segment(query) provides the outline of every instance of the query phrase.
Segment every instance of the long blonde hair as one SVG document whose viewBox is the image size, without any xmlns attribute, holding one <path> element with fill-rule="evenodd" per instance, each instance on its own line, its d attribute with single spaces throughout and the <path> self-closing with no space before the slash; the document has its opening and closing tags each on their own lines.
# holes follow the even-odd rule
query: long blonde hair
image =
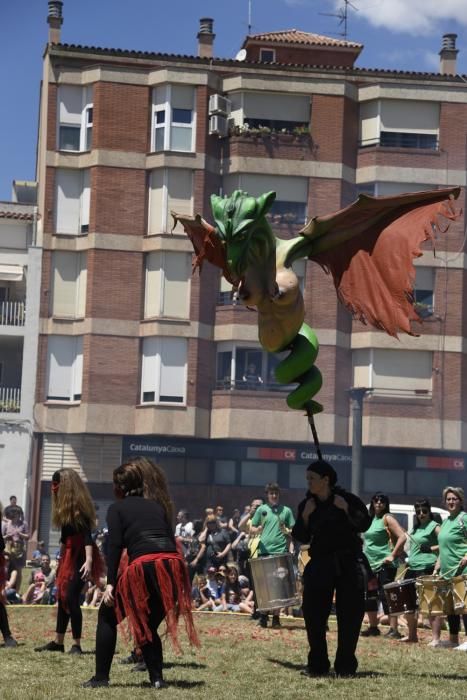
<svg viewBox="0 0 467 700">
<path fill-rule="evenodd" d="M 157 501 L 161 504 L 165 511 L 168 522 L 172 524 L 173 514 L 173 505 L 170 498 L 166 476 L 163 470 L 156 464 L 143 456 L 129 460 L 123 464 L 114 471 L 114 484 L 126 495 L 141 495 L 147 499 Z"/>
<path fill-rule="evenodd" d="M 64 468 L 54 473 L 52 480 L 54 484 L 58 484 L 58 488 L 52 488 L 52 521 L 55 527 L 59 528 L 65 525 L 71 525 L 78 530 L 93 529 L 96 524 L 96 514 L 94 504 L 89 490 L 76 471 L 70 468 Z"/>
</svg>

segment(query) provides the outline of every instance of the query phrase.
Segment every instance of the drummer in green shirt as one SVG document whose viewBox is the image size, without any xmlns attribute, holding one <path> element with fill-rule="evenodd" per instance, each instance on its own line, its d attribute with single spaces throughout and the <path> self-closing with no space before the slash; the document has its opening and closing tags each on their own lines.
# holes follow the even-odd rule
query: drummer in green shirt
<svg viewBox="0 0 467 700">
<path fill-rule="evenodd" d="M 295 520 L 291 509 L 279 503 L 280 493 L 279 485 L 275 483 L 268 483 L 265 488 L 267 502 L 257 509 L 251 521 L 250 531 L 252 535 L 260 535 L 258 550 L 259 556 L 265 556 L 288 553 L 289 537 Z M 279 611 L 273 611 L 272 627 L 280 627 Z M 268 614 L 260 614 L 259 626 L 267 627 Z"/>
<path fill-rule="evenodd" d="M 416 501 L 414 505 L 415 513 L 413 531 L 407 535 L 410 542 L 410 550 L 407 563 L 408 567 L 404 579 L 415 579 L 420 576 L 428 576 L 432 574 L 438 557 L 438 536 L 440 529 L 440 524 L 434 519 L 428 499 L 424 498 Z M 405 613 L 408 626 L 408 635 L 402 638 L 401 642 L 418 643 L 417 622 L 417 615 L 413 613 Z M 441 617 L 430 616 L 429 620 L 432 631 L 432 640 L 429 645 L 433 647 L 439 646 L 441 621 Z"/>
<path fill-rule="evenodd" d="M 442 523 L 438 537 L 439 547 L 439 557 L 434 570 L 439 572 L 443 578 L 450 578 L 467 573 L 467 515 L 464 510 L 464 490 L 459 487 L 448 486 L 443 491 L 443 500 L 450 515 Z M 460 615 L 448 615 L 449 642 L 445 642 L 443 646 L 455 647 L 459 650 L 467 650 L 467 642 L 459 646 Z M 467 635 L 467 615 L 463 615 L 464 628 Z"/>
</svg>

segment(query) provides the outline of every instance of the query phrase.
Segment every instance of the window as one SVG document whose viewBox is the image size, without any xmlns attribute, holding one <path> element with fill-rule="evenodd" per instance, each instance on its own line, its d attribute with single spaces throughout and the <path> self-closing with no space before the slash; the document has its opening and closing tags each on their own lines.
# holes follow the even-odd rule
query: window
<svg viewBox="0 0 467 700">
<path fill-rule="evenodd" d="M 246 92 L 234 92 L 227 95 L 231 102 L 231 118 L 236 126 L 247 126 L 251 128 L 267 127 L 272 130 L 278 132 L 282 131 L 291 133 L 296 129 L 306 132 L 309 128 L 311 116 L 311 104 L 309 95 L 294 95 L 286 93 Z M 275 60 L 274 55 L 272 59 L 266 59 L 260 58 L 261 61 L 269 62 Z"/>
<path fill-rule="evenodd" d="M 224 181 L 226 194 L 230 194 L 237 189 L 243 190 L 256 197 L 271 190 L 276 192 L 276 198 L 269 212 L 268 217 L 272 223 L 304 224 L 306 220 L 308 193 L 308 179 L 294 176 L 279 176 L 240 174 L 242 175 L 225 176 Z"/>
<path fill-rule="evenodd" d="M 145 305 L 144 314 L 145 318 L 158 317 L 168 317 L 189 319 L 189 300 L 191 269 L 191 254 L 166 251 L 162 252 L 158 251 L 146 254 L 146 270 Z"/>
<path fill-rule="evenodd" d="M 382 492 L 392 494 L 403 494 L 405 491 L 405 474 L 404 470 L 394 468 L 390 469 L 366 468 L 364 471 L 364 491 L 371 493 Z"/>
<path fill-rule="evenodd" d="M 81 401 L 81 394 L 83 363 L 83 338 L 78 336 L 60 336 L 49 336 L 48 345 L 47 400 L 68 401 Z"/>
<path fill-rule="evenodd" d="M 182 338 L 160 337 L 152 337 L 143 339 L 142 374 L 141 403 L 172 403 L 181 404 L 186 402 L 187 349 L 187 340 Z"/>
<path fill-rule="evenodd" d="M 264 484 L 277 481 L 278 468 L 277 463 L 254 461 L 241 461 L 241 485 L 264 486 Z"/>
<path fill-rule="evenodd" d="M 271 49 L 260 49 L 260 61 L 263 62 L 274 62 L 275 60 L 275 50 Z"/>
<path fill-rule="evenodd" d="M 236 471 L 235 467 L 236 465 L 235 461 L 231 460 L 216 460 L 214 464 L 214 483 L 224 485 L 231 485 L 235 484 L 236 478 Z"/>
<path fill-rule="evenodd" d="M 58 150 L 73 151 L 81 151 L 90 150 L 92 146 L 93 102 L 93 91 L 92 86 L 82 86 L 60 85 L 58 92 Z"/>
<path fill-rule="evenodd" d="M 56 197 L 55 228 L 56 234 L 77 235 L 88 232 L 89 228 L 90 196 L 90 171 L 74 169 L 56 169 Z"/>
<path fill-rule="evenodd" d="M 374 389 L 373 394 L 396 397 L 431 396 L 432 384 L 432 351 L 385 349 L 360 349 L 353 352 L 353 383 L 355 387 L 365 387 Z"/>
<path fill-rule="evenodd" d="M 433 314 L 434 306 L 434 294 L 433 296 L 435 268 L 421 267 L 416 266 L 416 276 L 414 284 L 414 295 L 415 307 L 419 315 L 423 318 L 427 318 Z"/>
<path fill-rule="evenodd" d="M 234 344 L 228 341 L 218 342 L 217 356 L 216 389 L 262 390 L 271 391 L 290 391 L 291 385 L 280 385 L 275 379 L 274 370 L 281 360 L 288 356 L 289 352 L 277 353 L 269 353 L 259 348 L 243 345 L 239 342 Z"/>
<path fill-rule="evenodd" d="M 378 145 L 397 148 L 420 148 L 434 150 L 438 149 L 440 106 L 437 102 L 391 99 L 380 99 L 360 103 L 360 146 L 365 147 Z"/>
<path fill-rule="evenodd" d="M 53 317 L 83 318 L 85 315 L 87 270 L 86 265 L 86 252 L 72 252 L 54 251 L 52 255 L 52 284 L 51 309 Z"/>
<path fill-rule="evenodd" d="M 189 152 L 194 151 L 195 117 L 194 103 L 195 99 L 195 90 L 192 86 L 176 85 L 163 85 L 155 88 L 153 92 L 153 151 L 169 150 Z"/>
<path fill-rule="evenodd" d="M 172 232 L 173 219 L 170 213 L 172 209 L 180 214 L 192 215 L 193 211 L 193 171 L 186 169 L 171 168 L 153 170 L 150 175 L 149 192 L 149 202 L 148 235 Z M 176 225 L 175 232 L 184 232 L 180 223 Z"/>
</svg>

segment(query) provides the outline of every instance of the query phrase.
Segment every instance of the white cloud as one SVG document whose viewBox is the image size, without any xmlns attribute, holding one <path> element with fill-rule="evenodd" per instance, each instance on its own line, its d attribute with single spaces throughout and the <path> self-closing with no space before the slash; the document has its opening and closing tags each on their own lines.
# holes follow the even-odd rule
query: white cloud
<svg viewBox="0 0 467 700">
<path fill-rule="evenodd" d="M 426 35 L 436 33 L 440 24 L 450 21 L 467 26 L 467 0 L 354 0 L 353 4 L 358 8 L 358 18 L 367 20 L 373 27 L 384 28 L 397 32 L 404 32 L 412 34 L 422 34 Z M 336 8 L 342 7 L 342 0 L 330 0 L 331 4 Z M 357 14 L 350 8 L 349 13 Z"/>
<path fill-rule="evenodd" d="M 416 65 L 416 70 L 426 70 L 430 72 L 438 72 L 440 59 L 438 53 L 420 48 L 405 48 L 395 47 L 394 49 L 382 52 L 381 57 L 385 63 L 385 67 L 400 70 L 411 70 L 411 66 Z"/>
</svg>

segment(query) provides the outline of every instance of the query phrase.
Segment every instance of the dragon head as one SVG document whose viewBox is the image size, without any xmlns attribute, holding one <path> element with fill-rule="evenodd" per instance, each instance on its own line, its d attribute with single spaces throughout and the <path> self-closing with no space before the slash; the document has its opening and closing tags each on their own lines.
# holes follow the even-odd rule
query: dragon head
<svg viewBox="0 0 467 700">
<path fill-rule="evenodd" d="M 266 219 L 266 215 L 276 196 L 275 192 L 266 193 L 257 198 L 237 189 L 230 197 L 211 196 L 211 205 L 218 236 L 225 246 L 228 268 L 238 285 L 240 297 L 244 303 L 257 304 L 264 296 L 270 298 L 276 293 L 275 276 L 275 257 L 276 243 L 274 234 Z"/>
</svg>

